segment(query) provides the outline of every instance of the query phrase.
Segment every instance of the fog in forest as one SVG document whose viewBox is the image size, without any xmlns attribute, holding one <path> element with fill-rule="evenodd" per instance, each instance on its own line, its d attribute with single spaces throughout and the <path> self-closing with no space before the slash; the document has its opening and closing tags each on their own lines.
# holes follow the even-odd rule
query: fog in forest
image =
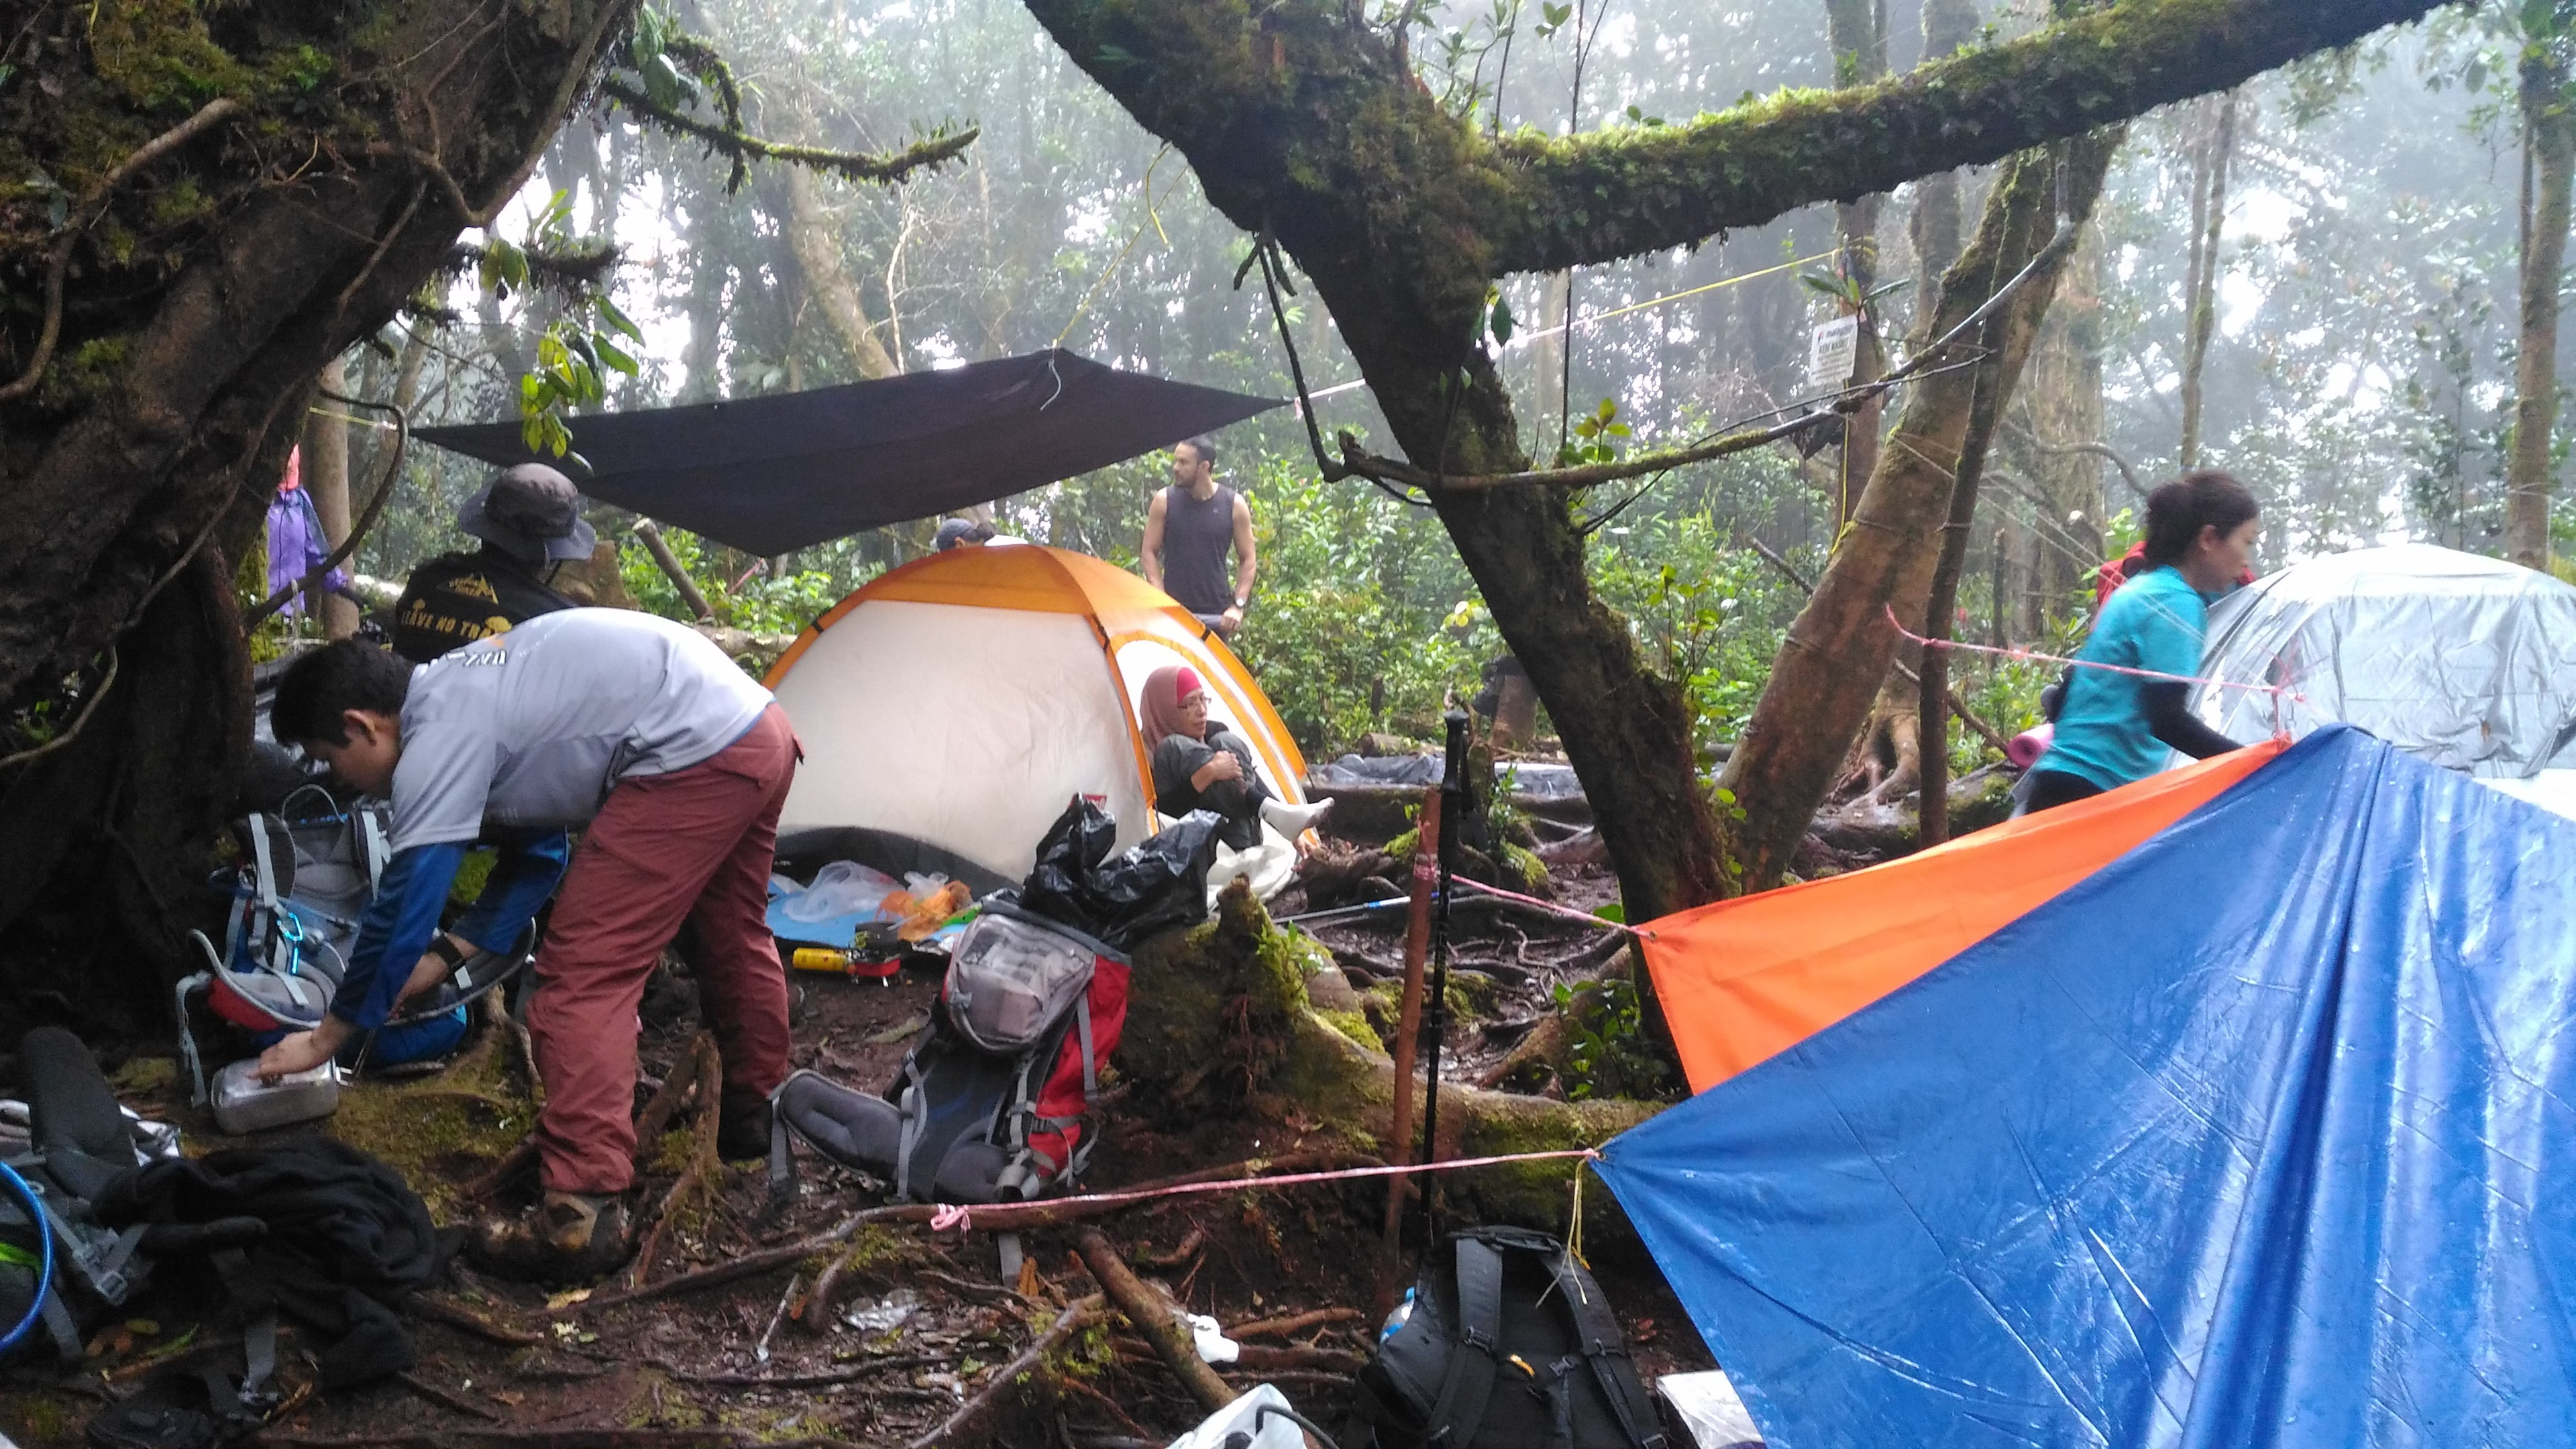
<svg viewBox="0 0 2576 1449">
<path fill-rule="evenodd" d="M 2362 544 L 2411 538 L 2500 552 L 2516 351 L 2516 273 L 2524 165 L 2502 37 L 2454 15 L 2145 118 L 2133 127 L 1996 445 L 1961 592 L 1962 636 L 2044 643 L 2080 614 L 2079 580 L 2133 538 L 2143 491 L 2180 466 L 2187 396 L 2200 398 L 2198 463 L 2236 471 L 2265 503 L 2264 566 Z M 593 120 L 568 129 L 493 234 L 511 242 L 578 239 L 617 249 L 606 295 L 639 325 L 636 376 L 607 375 L 610 409 L 750 396 L 1061 347 L 1121 367 L 1283 398 L 1294 389 L 1257 277 L 1235 285 L 1250 239 L 1209 205 L 1190 169 L 1069 62 L 1021 6 L 994 1 L 710 3 L 680 17 L 725 47 L 757 127 L 781 139 L 878 151 L 946 125 L 979 128 L 961 166 L 884 188 L 765 165 L 735 194 L 698 144 Z M 1547 457 L 1605 415 L 1618 449 L 1672 445 L 1811 401 L 1809 329 L 1839 311 L 1836 209 L 1815 207 L 1698 247 L 1502 284 L 1515 335 L 1497 351 L 1531 455 Z M 1223 472 L 1261 503 L 1268 600 L 1245 652 L 1318 683 L 1293 720 L 1312 745 L 1330 746 L 1388 718 L 1365 712 L 1364 682 L 1390 675 L 1415 724 L 1496 642 L 1437 523 L 1357 481 L 1320 484 L 1293 410 L 1232 430 Z M 1411 52 L 1422 83 L 1451 107 L 1504 130 L 1663 126 L 1755 94 L 1835 80 L 1823 5 L 1505 4 L 1431 7 Z M 1749 703 L 1798 595 L 1745 544 L 1755 539 L 1811 570 L 1832 537 L 1839 451 L 1775 447 L 1587 497 L 1599 586 L 1688 679 L 1719 730 Z M 545 289 L 502 297 L 466 276 L 447 289 L 455 324 L 425 333 L 419 422 L 508 419 L 538 336 L 564 309 Z M 793 556 L 783 577 L 745 576 L 756 561 L 680 537 L 746 627 L 794 630 L 844 591 L 926 544 L 927 529 L 860 537 Z M 1005 531 L 1132 562 L 1158 458 L 999 502 Z M 447 523 L 480 468 L 425 448 L 359 563 L 387 579 L 454 539 Z M 1302 295 L 1287 310 L 1327 439 L 1346 428 L 1386 449 L 1383 424 L 1322 307 Z M 1926 291 L 1909 237 L 1917 186 L 1880 206 L 1873 309 L 1899 356 Z M 1888 62 L 1901 73 L 1922 53 L 1922 15 L 1901 0 L 1886 10 Z M 363 384 L 398 367 L 409 329 L 397 326 L 358 364 Z M 2206 354 L 2193 366 L 2191 337 L 2200 263 L 2211 256 Z M 1987 39 L 2028 29 L 2016 6 L 1987 18 Z M 1964 175 L 1971 221 L 1986 174 Z M 649 604 L 659 578 L 634 569 Z"/>
</svg>

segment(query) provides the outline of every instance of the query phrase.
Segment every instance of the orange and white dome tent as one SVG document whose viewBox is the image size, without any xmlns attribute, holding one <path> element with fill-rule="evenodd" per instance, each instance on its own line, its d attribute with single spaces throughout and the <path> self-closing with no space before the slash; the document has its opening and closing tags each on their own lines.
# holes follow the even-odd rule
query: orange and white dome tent
<svg viewBox="0 0 2576 1449">
<path fill-rule="evenodd" d="M 811 832 L 854 827 L 922 840 L 1014 880 L 1026 874 L 1041 836 L 1077 794 L 1091 797 L 1116 817 L 1122 849 L 1152 832 L 1154 796 L 1140 724 L 1143 681 L 1158 667 L 1182 663 L 1196 669 L 1212 696 L 1211 711 L 1251 745 L 1261 776 L 1282 800 L 1301 804 L 1305 761 L 1250 672 L 1215 635 L 1168 595 L 1103 560 L 1046 546 L 961 547 L 894 569 L 851 594 L 800 635 L 764 680 L 790 719 L 807 752 L 779 821 L 782 841 Z"/>
</svg>

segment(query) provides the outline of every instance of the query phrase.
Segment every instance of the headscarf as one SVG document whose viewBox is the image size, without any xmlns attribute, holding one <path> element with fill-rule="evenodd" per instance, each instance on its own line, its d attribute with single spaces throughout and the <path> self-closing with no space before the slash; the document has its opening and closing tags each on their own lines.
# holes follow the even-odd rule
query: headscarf
<svg viewBox="0 0 2576 1449">
<path fill-rule="evenodd" d="M 1142 692 L 1143 731 L 1149 752 L 1166 738 L 1176 734 L 1199 738 L 1183 727 L 1180 717 L 1180 703 L 1203 688 L 1203 682 L 1194 669 L 1184 664 L 1162 667 L 1149 674 Z"/>
</svg>

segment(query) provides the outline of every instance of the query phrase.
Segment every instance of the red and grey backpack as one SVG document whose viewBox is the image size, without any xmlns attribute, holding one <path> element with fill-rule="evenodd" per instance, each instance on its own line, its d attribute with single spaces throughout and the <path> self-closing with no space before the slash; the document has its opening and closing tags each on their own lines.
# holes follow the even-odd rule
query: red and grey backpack
<svg viewBox="0 0 2576 1449">
<path fill-rule="evenodd" d="M 782 1197 L 793 1181 L 791 1135 L 832 1159 L 891 1181 L 898 1198 L 976 1204 L 1033 1199 L 1076 1182 L 1096 1142 L 1092 1113 L 1102 1072 L 1119 1042 L 1127 1010 L 1130 968 L 1126 956 L 1082 933 L 998 899 L 989 900 L 953 950 L 932 1025 L 883 1096 L 864 1093 L 807 1070 L 792 1075 L 774 1094 L 771 1193 Z"/>
<path fill-rule="evenodd" d="M 362 916 L 391 857 L 389 808 L 373 802 L 344 807 L 316 784 L 297 791 L 273 814 L 249 814 L 236 832 L 243 863 L 210 883 L 232 898 L 221 949 L 201 932 L 191 932 L 208 965 L 176 986 L 180 1049 L 199 1105 L 205 1102 L 206 1080 L 190 1015 L 191 1001 L 202 994 L 206 1010 L 226 1023 L 260 1034 L 309 1030 L 319 1024 L 344 977 Z M 432 1018 L 494 989 L 526 965 L 534 930 L 508 956 L 478 951 L 466 959 L 436 997 L 386 1025 L 403 1025 Z"/>
</svg>

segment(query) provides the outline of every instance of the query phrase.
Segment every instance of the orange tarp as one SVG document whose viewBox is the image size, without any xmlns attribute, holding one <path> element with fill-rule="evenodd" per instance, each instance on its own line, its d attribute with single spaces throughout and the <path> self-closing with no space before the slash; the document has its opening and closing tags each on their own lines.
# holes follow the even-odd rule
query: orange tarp
<svg viewBox="0 0 2576 1449">
<path fill-rule="evenodd" d="M 1991 828 L 1882 866 L 1698 908 L 1644 926 L 1643 948 L 1694 1093 L 1744 1071 L 1901 988 L 2081 881 L 2243 779 L 2287 747 L 2270 741 L 2070 805 Z"/>
</svg>

